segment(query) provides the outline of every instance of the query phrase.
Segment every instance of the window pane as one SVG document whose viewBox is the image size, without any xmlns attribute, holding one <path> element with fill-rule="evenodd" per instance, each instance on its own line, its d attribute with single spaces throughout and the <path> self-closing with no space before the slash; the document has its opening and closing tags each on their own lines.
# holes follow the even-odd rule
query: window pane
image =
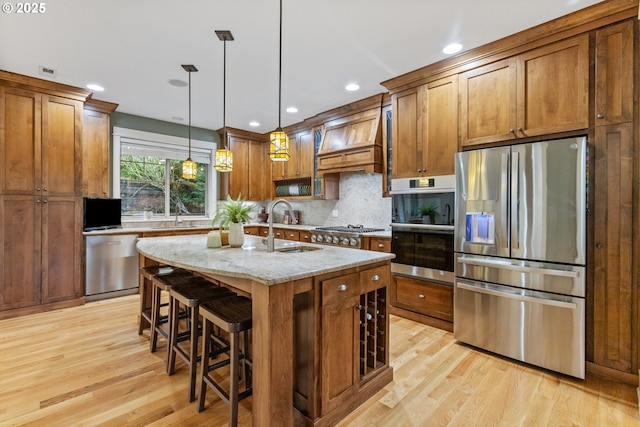
<svg viewBox="0 0 640 427">
<path fill-rule="evenodd" d="M 178 160 L 170 160 L 171 173 L 170 208 L 170 214 L 175 216 L 176 203 L 180 208 L 180 215 L 189 216 L 202 216 L 206 215 L 206 206 L 205 201 L 207 177 L 207 169 L 205 165 L 199 164 L 197 178 L 194 180 L 187 180 L 182 178 L 182 161 Z"/>
<path fill-rule="evenodd" d="M 164 215 L 165 211 L 165 176 L 166 164 L 165 159 L 128 155 L 122 155 L 120 165 L 120 191 L 122 202 L 123 216 L 141 216 L 146 208 L 152 208 L 154 215 Z"/>
</svg>

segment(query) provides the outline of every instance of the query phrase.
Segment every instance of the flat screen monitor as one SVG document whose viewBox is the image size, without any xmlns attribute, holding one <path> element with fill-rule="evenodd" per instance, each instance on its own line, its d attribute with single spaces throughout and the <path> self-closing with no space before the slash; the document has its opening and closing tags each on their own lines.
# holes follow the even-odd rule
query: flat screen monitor
<svg viewBox="0 0 640 427">
<path fill-rule="evenodd" d="M 91 198 L 85 197 L 83 205 L 83 227 L 84 231 L 114 228 L 121 227 L 121 199 L 105 198 Z"/>
</svg>

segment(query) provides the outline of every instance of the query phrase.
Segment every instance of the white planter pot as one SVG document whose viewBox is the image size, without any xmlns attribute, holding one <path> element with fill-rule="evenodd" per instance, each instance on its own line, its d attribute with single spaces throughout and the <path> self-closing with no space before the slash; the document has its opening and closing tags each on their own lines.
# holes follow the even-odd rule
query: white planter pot
<svg viewBox="0 0 640 427">
<path fill-rule="evenodd" d="M 229 226 L 229 245 L 232 247 L 240 247 L 243 245 L 245 236 L 244 234 L 243 223 L 231 223 Z"/>
</svg>

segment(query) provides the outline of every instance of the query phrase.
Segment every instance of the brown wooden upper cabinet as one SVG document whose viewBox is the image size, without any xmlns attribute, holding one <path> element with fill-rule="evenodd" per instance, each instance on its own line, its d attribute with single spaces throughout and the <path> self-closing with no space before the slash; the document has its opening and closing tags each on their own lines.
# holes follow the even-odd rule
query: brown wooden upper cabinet
<svg viewBox="0 0 640 427">
<path fill-rule="evenodd" d="M 460 130 L 461 146 L 467 146 L 588 128 L 589 121 L 589 36 L 585 34 L 526 52 L 517 56 L 483 66 L 460 74 Z"/>
<path fill-rule="evenodd" d="M 633 54 L 634 50 L 633 41 L 633 20 L 629 20 L 605 28 L 596 32 L 595 95 L 595 126 L 629 122 L 633 120 L 633 96 L 629 95 L 633 93 Z"/>
<path fill-rule="evenodd" d="M 302 178 L 308 178 L 313 176 L 314 156 L 314 148 L 313 133 L 311 129 L 306 129 L 297 132 L 293 135 L 289 135 L 290 141 L 290 159 L 285 162 L 273 162 L 273 168 L 272 177 L 273 181 Z"/>
<path fill-rule="evenodd" d="M 267 189 L 267 183 L 266 179 L 269 175 L 268 168 L 267 157 L 268 144 L 262 142 L 234 136 L 229 136 L 229 148 L 233 155 L 233 169 L 229 174 L 229 194 L 234 199 L 240 196 L 244 199 L 249 200 L 262 200 L 266 199 Z"/>
<path fill-rule="evenodd" d="M 117 108 L 117 104 L 90 99 L 84 104 L 83 131 L 83 164 L 82 195 L 86 197 L 109 197 L 109 193 L 110 135 L 111 131 L 110 122 L 110 115 Z"/>
<path fill-rule="evenodd" d="M 0 101 L 4 123 L 0 147 L 2 172 L 0 176 L 0 194 L 21 194 L 70 196 L 79 195 L 81 190 L 82 144 L 82 102 L 74 100 L 31 91 L 0 86 Z"/>
<path fill-rule="evenodd" d="M 392 139 L 393 143 L 392 166 L 392 178 L 424 176 L 448 175 L 454 173 L 454 155 L 458 150 L 458 76 L 454 75 L 392 95 Z"/>
</svg>

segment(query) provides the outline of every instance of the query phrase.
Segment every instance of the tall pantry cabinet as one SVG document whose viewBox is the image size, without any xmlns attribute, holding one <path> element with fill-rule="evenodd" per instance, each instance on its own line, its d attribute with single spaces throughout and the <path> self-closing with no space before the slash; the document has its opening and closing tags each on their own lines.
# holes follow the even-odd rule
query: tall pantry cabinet
<svg viewBox="0 0 640 427">
<path fill-rule="evenodd" d="M 82 142 L 83 105 L 90 92 L 58 84 L 0 71 L 0 318 L 15 316 L 17 309 L 26 314 L 30 307 L 37 311 L 45 304 L 54 304 L 52 308 L 82 303 L 83 290 L 82 269 Z"/>
</svg>

